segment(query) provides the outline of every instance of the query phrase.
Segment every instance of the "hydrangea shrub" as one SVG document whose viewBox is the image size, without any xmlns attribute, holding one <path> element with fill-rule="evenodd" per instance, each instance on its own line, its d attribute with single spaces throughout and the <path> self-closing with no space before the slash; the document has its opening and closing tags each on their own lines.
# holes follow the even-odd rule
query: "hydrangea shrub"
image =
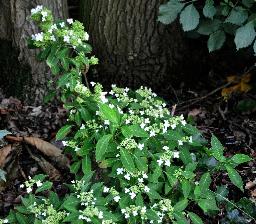
<svg viewBox="0 0 256 224">
<path fill-rule="evenodd" d="M 71 19 L 54 23 L 51 12 L 42 6 L 32 9 L 32 19 L 39 24 L 41 32 L 32 36 L 31 44 L 41 49 L 40 57 L 47 62 L 53 73 L 58 76 L 57 87 L 62 91 L 61 99 L 69 113 L 67 124 L 58 131 L 56 138 L 63 141 L 65 152 L 72 155 L 72 164 L 70 170 L 75 176 L 75 180 L 66 184 L 69 189 L 68 193 L 63 197 L 59 197 L 55 191 L 52 183 L 46 180 L 46 175 L 38 175 L 30 179 L 19 187 L 26 188 L 27 196 L 22 198 L 22 205 L 15 207 L 6 218 L 0 221 L 0 223 L 49 223 L 53 224 L 62 223 L 101 223 L 105 224 L 118 223 L 192 223 L 197 224 L 204 223 L 203 219 L 192 209 L 196 206 L 207 215 L 218 212 L 220 204 L 218 198 L 223 194 L 211 186 L 213 175 L 220 171 L 227 171 L 230 179 L 243 192 L 243 181 L 234 167 L 251 159 L 247 155 L 237 154 L 230 158 L 224 157 L 224 148 L 216 137 L 212 136 L 210 147 L 198 129 L 186 122 L 183 116 L 172 116 L 165 102 L 154 93 L 150 88 L 142 87 L 135 91 L 113 85 L 111 91 L 105 93 L 101 84 L 92 82 L 86 87 L 82 82 L 83 70 L 98 62 L 96 58 L 87 56 L 91 51 L 91 46 L 87 43 L 88 34 L 84 32 L 83 24 Z"/>
</svg>

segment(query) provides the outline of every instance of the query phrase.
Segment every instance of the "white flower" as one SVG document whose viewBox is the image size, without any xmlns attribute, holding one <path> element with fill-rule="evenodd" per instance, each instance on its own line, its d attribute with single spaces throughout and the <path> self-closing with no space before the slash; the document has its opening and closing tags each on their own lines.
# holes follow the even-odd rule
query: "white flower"
<svg viewBox="0 0 256 224">
<path fill-rule="evenodd" d="M 129 88 L 127 87 L 123 90 L 126 92 L 130 91 L 129 90 Z"/>
<path fill-rule="evenodd" d="M 89 83 L 94 87 L 96 84 L 96 83 L 92 81 L 92 82 Z"/>
<path fill-rule="evenodd" d="M 75 151 L 77 152 L 81 149 L 79 147 L 75 147 Z"/>
<path fill-rule="evenodd" d="M 74 23 L 73 22 L 73 20 L 74 19 L 71 18 L 67 19 L 67 23 L 70 24 Z"/>
<path fill-rule="evenodd" d="M 143 181 L 143 178 L 138 178 L 138 182 L 141 183 L 143 183 L 144 179 Z"/>
<path fill-rule="evenodd" d="M 178 151 L 174 151 L 173 154 L 173 158 L 179 158 L 179 152 Z"/>
<path fill-rule="evenodd" d="M 81 129 L 85 129 L 85 125 L 83 123 L 80 128 Z"/>
<path fill-rule="evenodd" d="M 123 214 L 127 211 L 125 209 L 121 209 L 121 213 Z"/>
<path fill-rule="evenodd" d="M 144 144 L 139 143 L 138 146 L 139 149 L 142 150 L 143 150 L 144 146 Z"/>
<path fill-rule="evenodd" d="M 115 106 L 113 104 L 109 104 L 109 106 L 112 110 Z"/>
<path fill-rule="evenodd" d="M 89 40 L 89 35 L 86 31 L 84 35 L 84 40 L 87 41 Z"/>
<path fill-rule="evenodd" d="M 173 129 L 175 129 L 177 125 L 176 124 L 172 124 L 171 127 Z"/>
<path fill-rule="evenodd" d="M 116 84 L 112 84 L 111 87 L 111 88 L 115 88 L 116 86 Z"/>
<path fill-rule="evenodd" d="M 42 182 L 40 180 L 36 182 L 37 187 L 38 187 L 42 186 Z"/>
<path fill-rule="evenodd" d="M 141 123 L 140 126 L 143 130 L 146 125 L 145 123 Z"/>
<path fill-rule="evenodd" d="M 104 193 L 108 193 L 110 189 L 108 187 L 104 186 L 103 191 Z"/>
<path fill-rule="evenodd" d="M 100 98 L 103 103 L 107 103 L 108 101 L 108 99 L 104 96 L 108 93 L 106 92 L 101 92 Z"/>
<path fill-rule="evenodd" d="M 183 145 L 183 141 L 182 140 L 178 140 L 178 145 L 181 145 L 179 146 Z"/>
<path fill-rule="evenodd" d="M 67 35 L 65 35 L 63 39 L 65 41 L 63 42 L 70 43 L 70 37 Z"/>
<path fill-rule="evenodd" d="M 147 124 L 151 123 L 150 122 L 149 118 L 147 118 L 143 121 Z"/>
<path fill-rule="evenodd" d="M 156 135 L 155 131 L 151 130 L 153 131 L 150 131 L 150 137 L 152 137 L 156 136 Z"/>
<path fill-rule="evenodd" d="M 137 216 L 138 214 L 138 212 L 136 210 L 132 212 L 133 216 Z"/>
<path fill-rule="evenodd" d="M 52 41 L 56 41 L 55 35 L 54 37 L 53 35 L 50 37 Z"/>
<path fill-rule="evenodd" d="M 65 23 L 63 22 L 62 22 L 58 25 L 60 25 L 60 27 L 64 28 L 65 27 Z"/>
<path fill-rule="evenodd" d="M 170 167 L 170 163 L 171 165 L 170 160 L 165 160 L 165 165 L 169 167 Z"/>
<path fill-rule="evenodd" d="M 8 223 L 9 222 L 8 219 L 4 219 L 3 222 L 4 223 Z"/>
<path fill-rule="evenodd" d="M 182 120 L 181 123 L 184 127 L 187 123 L 185 120 Z"/>
<path fill-rule="evenodd" d="M 48 12 L 46 11 L 42 11 L 41 13 L 43 17 L 46 17 L 48 14 Z"/>
<path fill-rule="evenodd" d="M 192 143 L 193 141 L 193 139 L 191 135 L 189 138 L 189 142 Z"/>
<path fill-rule="evenodd" d="M 99 220 L 100 219 L 103 219 L 103 212 L 101 210 L 98 215 Z"/>
<path fill-rule="evenodd" d="M 34 39 L 37 41 L 43 41 L 44 35 L 42 32 L 40 33 L 38 33 L 34 35 Z"/>
<path fill-rule="evenodd" d="M 52 30 L 57 29 L 57 25 L 55 24 L 54 23 L 51 27 Z"/>
<path fill-rule="evenodd" d="M 169 149 L 169 147 L 167 146 L 163 146 L 163 149 L 166 151 L 170 150 Z"/>
<path fill-rule="evenodd" d="M 136 195 L 134 192 L 130 192 L 129 194 L 132 200 L 133 199 L 137 196 Z"/>
<path fill-rule="evenodd" d="M 125 179 L 130 180 L 130 174 L 128 172 L 124 177 Z"/>
<path fill-rule="evenodd" d="M 126 213 L 125 216 L 126 220 L 127 219 L 130 217 L 129 213 Z"/>
<path fill-rule="evenodd" d="M 26 190 L 28 194 L 29 193 L 32 192 L 32 188 L 30 187 L 29 186 Z"/>
<path fill-rule="evenodd" d="M 117 175 L 123 174 L 124 170 L 123 168 L 117 168 Z"/>
<path fill-rule="evenodd" d="M 148 177 L 148 176 L 145 172 L 143 175 L 144 180 L 145 179 L 149 178 Z"/>
<path fill-rule="evenodd" d="M 24 188 L 24 184 L 22 184 L 21 183 L 20 188 Z"/>
<path fill-rule="evenodd" d="M 114 95 L 115 94 L 113 90 L 112 89 L 109 93 L 110 95 Z"/>
<path fill-rule="evenodd" d="M 129 193 L 130 191 L 130 189 L 126 188 L 125 189 L 125 193 Z"/>
<path fill-rule="evenodd" d="M 110 121 L 109 120 L 105 120 L 104 123 L 106 125 L 110 125 Z"/>
<path fill-rule="evenodd" d="M 160 167 L 163 163 L 163 160 L 162 159 L 158 159 L 157 162 Z"/>
<path fill-rule="evenodd" d="M 140 115 L 144 115 L 146 113 L 144 111 L 140 111 Z"/>
<path fill-rule="evenodd" d="M 68 146 L 68 142 L 66 141 L 62 141 L 63 146 Z"/>
<path fill-rule="evenodd" d="M 41 11 L 43 8 L 43 6 L 41 5 L 39 5 L 35 8 L 31 9 L 31 13 L 32 15 L 37 13 Z"/>
<path fill-rule="evenodd" d="M 149 192 L 150 190 L 151 189 L 147 186 L 145 186 L 144 189 L 145 192 Z"/>
<path fill-rule="evenodd" d="M 120 198 L 121 199 L 119 195 L 118 195 L 114 197 L 114 201 L 117 202 L 119 202 Z"/>
<path fill-rule="evenodd" d="M 130 120 L 128 119 L 126 119 L 125 124 L 130 124 Z"/>
</svg>

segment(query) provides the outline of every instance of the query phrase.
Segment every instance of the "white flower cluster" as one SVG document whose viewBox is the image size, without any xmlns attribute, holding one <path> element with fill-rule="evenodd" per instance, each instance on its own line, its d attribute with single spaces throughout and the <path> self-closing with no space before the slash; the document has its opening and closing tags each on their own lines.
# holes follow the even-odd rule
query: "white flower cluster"
<svg viewBox="0 0 256 224">
<path fill-rule="evenodd" d="M 27 193 L 31 193 L 33 190 L 33 186 L 36 184 L 37 187 L 41 187 L 43 183 L 39 180 L 35 180 L 33 179 L 29 176 L 28 178 L 30 179 L 27 181 L 25 181 L 25 183 L 20 185 L 20 189 L 21 188 L 27 187 L 26 188 Z"/>
<path fill-rule="evenodd" d="M 121 212 L 125 217 L 127 219 L 133 216 L 133 217 L 140 216 L 143 220 L 145 217 L 145 215 L 147 210 L 145 206 L 140 206 L 130 205 L 132 206 L 121 209 Z"/>
<path fill-rule="evenodd" d="M 31 15 L 33 15 L 43 10 L 43 6 L 41 5 L 39 5 L 35 8 L 31 9 Z"/>
<path fill-rule="evenodd" d="M 7 219 L 0 219 L 0 224 L 10 223 L 9 222 L 9 220 Z"/>
</svg>

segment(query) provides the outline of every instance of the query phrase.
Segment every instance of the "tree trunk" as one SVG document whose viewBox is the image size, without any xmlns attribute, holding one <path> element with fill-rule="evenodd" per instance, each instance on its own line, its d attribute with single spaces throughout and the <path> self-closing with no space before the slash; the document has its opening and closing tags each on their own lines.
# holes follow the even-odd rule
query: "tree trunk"
<svg viewBox="0 0 256 224">
<path fill-rule="evenodd" d="M 49 70 L 44 62 L 41 63 L 36 60 L 37 51 L 35 50 L 28 49 L 26 39 L 38 31 L 36 26 L 32 22 L 28 20 L 31 8 L 33 8 L 38 5 L 43 5 L 52 10 L 55 17 L 60 18 L 66 18 L 68 13 L 68 9 L 66 0 L 33 0 L 35 1 L 27 0 L 0 0 L 0 21 L 1 25 L 0 32 L 0 39 L 7 40 L 0 45 L 0 51 L 5 51 L 11 57 L 9 61 L 5 58 L 0 60 L 1 64 L 6 63 L 6 66 L 13 66 L 18 68 L 16 72 L 11 67 L 9 70 L 5 67 L 4 69 L 13 73 L 3 76 L 0 73 L 1 83 L 6 83 L 13 86 L 4 86 L 5 90 L 9 88 L 14 90 L 9 92 L 10 93 L 14 92 L 16 95 L 21 93 L 15 92 L 16 89 L 22 89 L 22 92 L 26 93 L 25 99 L 36 104 L 40 103 L 47 90 L 47 83 L 50 77 L 50 73 Z M 26 68 L 26 73 L 30 73 L 30 75 L 26 74 L 27 78 L 21 77 L 20 67 L 15 66 L 17 63 Z M 14 58 L 15 53 L 14 48 L 18 50 L 16 55 L 19 58 Z M 11 49 L 8 49 L 8 42 Z M 9 54 L 8 50 L 13 52 Z M 16 84 L 21 86 L 16 87 Z M 29 72 L 28 68 L 30 68 L 30 72 Z"/>
<path fill-rule="evenodd" d="M 166 26 L 157 21 L 158 10 L 159 6 L 162 1 L 158 0 L 110 0 L 106 1 L 100 0 L 81 0 L 81 7 L 83 15 L 83 20 L 90 35 L 90 41 L 93 46 L 94 52 L 100 60 L 100 65 L 96 68 L 99 75 L 99 80 L 103 80 L 105 84 L 115 83 L 119 85 L 132 87 L 136 88 L 141 85 L 149 86 L 154 89 L 166 92 L 176 80 L 181 79 L 182 75 L 185 71 L 186 61 L 184 57 L 187 47 L 183 37 L 183 34 L 177 24 L 170 26 Z"/>
</svg>

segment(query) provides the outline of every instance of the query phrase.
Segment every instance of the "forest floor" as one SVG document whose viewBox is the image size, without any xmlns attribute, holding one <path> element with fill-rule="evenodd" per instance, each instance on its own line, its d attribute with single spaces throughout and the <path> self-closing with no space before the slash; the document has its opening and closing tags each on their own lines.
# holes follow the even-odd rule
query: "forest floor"
<svg viewBox="0 0 256 224">
<path fill-rule="evenodd" d="M 253 160 L 247 164 L 239 166 L 238 170 L 242 177 L 245 184 L 246 189 L 244 193 L 232 185 L 225 173 L 219 173 L 214 180 L 213 189 L 218 185 L 226 185 L 229 192 L 229 199 L 233 201 L 237 207 L 233 207 L 231 202 L 231 208 L 229 212 L 221 211 L 207 223 L 256 223 L 251 216 L 256 219 L 256 208 L 255 204 L 256 198 L 256 99 L 256 91 L 253 89 L 246 93 L 240 93 L 236 91 L 226 100 L 221 96 L 221 92 L 225 86 L 225 80 L 221 80 L 212 86 L 205 85 L 204 83 L 200 84 L 194 89 L 188 89 L 182 88 L 175 90 L 171 93 L 170 109 L 174 115 L 184 114 L 188 121 L 197 126 L 208 140 L 213 132 L 225 146 L 225 155 L 230 156 L 236 153 L 244 153 L 251 156 Z M 63 149 L 62 143 L 54 140 L 55 135 L 57 131 L 65 122 L 66 116 L 66 112 L 61 105 L 53 105 L 49 104 L 36 107 L 25 105 L 17 99 L 13 98 L 6 98 L 0 94 L 0 130 L 8 130 L 11 134 L 6 139 L 2 139 L 0 134 L 0 168 L 7 171 L 6 182 L 0 181 L 0 216 L 7 214 L 8 210 L 21 202 L 21 198 L 26 192 L 19 187 L 28 177 L 41 172 L 46 172 L 54 183 L 56 191 L 60 194 L 65 194 L 65 190 L 62 185 L 63 182 L 67 182 L 72 178 L 68 171 L 67 165 L 55 160 L 51 155 L 55 153 L 58 148 Z M 50 146 L 45 142 L 50 142 L 55 146 Z M 35 137 L 29 139 L 24 137 Z M 1 178 L 4 173 L 0 173 Z M 47 141 L 41 142 L 40 139 Z"/>
</svg>

